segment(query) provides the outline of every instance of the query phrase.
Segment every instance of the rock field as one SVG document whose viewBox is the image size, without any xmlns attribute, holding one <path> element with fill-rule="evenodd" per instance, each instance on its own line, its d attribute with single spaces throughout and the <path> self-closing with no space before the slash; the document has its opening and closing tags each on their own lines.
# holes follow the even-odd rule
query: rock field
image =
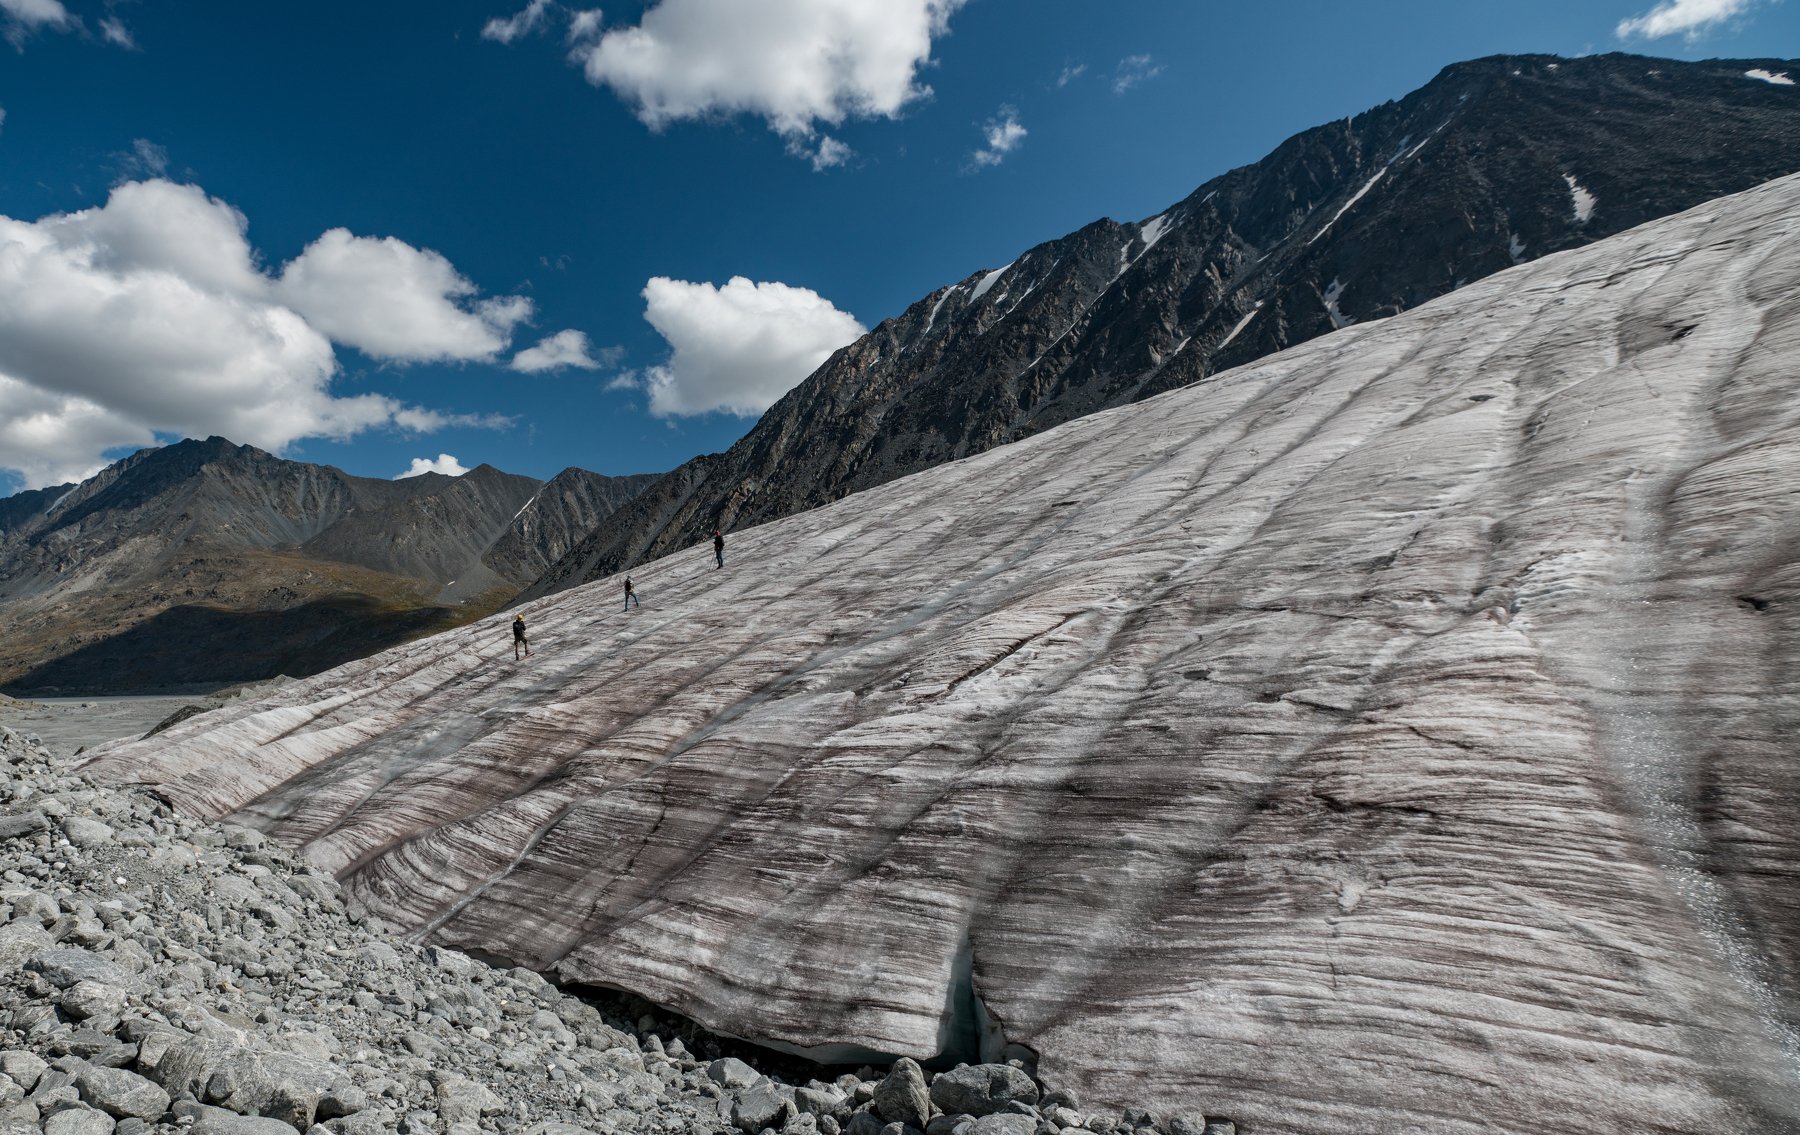
<svg viewBox="0 0 1800 1135">
<path fill-rule="evenodd" d="M 1084 1115 L 1068 1093 L 1043 1092 L 1026 1072 L 1008 1065 L 967 1066 L 928 1077 L 910 1060 L 885 1073 L 786 1083 L 733 1057 L 708 1059 L 716 1041 L 693 1027 L 661 1028 L 653 1017 L 629 1024 L 521 969 L 497 970 L 455 951 L 391 940 L 347 914 L 331 877 L 249 829 L 180 817 L 148 793 L 94 787 L 18 732 L 0 730 L 0 1135 L 383 1135 L 427 1135 L 723 1132 L 801 1135 L 1049 1135 L 1062 1130 L 1178 1135 L 1232 1135 L 1233 1124 L 1197 1116 Z"/>
<path fill-rule="evenodd" d="M 1790 1132 L 1800 1130 L 1800 759 L 1800 175 L 1496 274 L 1389 320 L 1361 323 L 1213 378 L 732 536 L 724 571 L 698 546 L 633 571 L 644 606 L 624 614 L 616 578 L 531 604 L 534 657 L 515 665 L 502 620 L 470 624 L 89 755 L 97 779 L 150 785 L 179 809 L 264 830 L 343 882 L 349 903 L 422 940 L 633 993 L 721 1032 L 856 1063 L 877 1055 L 992 1062 L 1018 1056 L 1089 1104 L 1223 1113 L 1259 1135 Z"/>
</svg>

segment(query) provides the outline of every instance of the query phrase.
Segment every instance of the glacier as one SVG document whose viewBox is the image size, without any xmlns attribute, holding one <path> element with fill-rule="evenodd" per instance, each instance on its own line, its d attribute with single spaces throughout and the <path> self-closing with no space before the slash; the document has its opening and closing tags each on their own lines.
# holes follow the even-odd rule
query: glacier
<svg viewBox="0 0 1800 1135">
<path fill-rule="evenodd" d="M 1800 177 L 1790 177 L 1477 282 L 1401 316 L 1354 326 L 1186 387 L 732 536 L 725 571 L 699 546 L 633 570 L 644 607 L 621 614 L 617 580 L 602 580 L 528 605 L 535 656 L 513 664 L 503 616 L 412 643 L 90 755 L 89 774 L 153 787 L 179 808 L 261 828 L 336 872 L 363 910 L 400 931 L 593 985 L 628 989 L 725 1032 L 823 1057 L 1023 1055 L 1085 1100 L 1222 1113 L 1263 1134 L 1800 1130 L 1800 492 Z"/>
</svg>

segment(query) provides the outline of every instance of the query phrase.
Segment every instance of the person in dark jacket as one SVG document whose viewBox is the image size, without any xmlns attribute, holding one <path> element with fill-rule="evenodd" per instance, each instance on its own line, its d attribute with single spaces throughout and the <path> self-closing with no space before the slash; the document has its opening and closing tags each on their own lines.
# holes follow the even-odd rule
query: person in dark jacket
<svg viewBox="0 0 1800 1135">
<path fill-rule="evenodd" d="M 522 614 L 516 614 L 512 624 L 513 640 L 515 652 L 515 660 L 519 660 L 521 647 L 525 656 L 529 656 L 531 652 L 529 646 L 526 624 Z"/>
<path fill-rule="evenodd" d="M 625 610 L 629 611 L 633 604 L 641 605 L 635 593 L 632 581 L 627 575 L 624 581 L 624 596 Z"/>
<path fill-rule="evenodd" d="M 718 568 L 722 569 L 724 565 L 724 555 L 725 541 L 720 529 L 716 527 L 713 536 L 713 545 Z"/>
</svg>

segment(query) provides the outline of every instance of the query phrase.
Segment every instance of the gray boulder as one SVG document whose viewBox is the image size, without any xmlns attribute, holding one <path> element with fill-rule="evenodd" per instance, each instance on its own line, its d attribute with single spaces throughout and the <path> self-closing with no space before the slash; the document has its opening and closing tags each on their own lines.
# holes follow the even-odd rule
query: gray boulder
<svg viewBox="0 0 1800 1135">
<path fill-rule="evenodd" d="M 57 1112 L 46 1119 L 43 1124 L 44 1135 L 112 1135 L 115 1125 L 113 1118 L 102 1112 L 81 1108 L 74 1108 Z"/>
<path fill-rule="evenodd" d="M 302 1130 L 313 1123 L 320 1098 L 336 1087 L 349 1081 L 345 1072 L 334 1064 L 283 1053 L 244 1049 L 230 1042 L 195 1037 L 174 1046 L 160 1058 L 152 1076 L 172 1094 L 186 1092 L 236 1113 L 278 1118 Z"/>
<path fill-rule="evenodd" d="M 441 1080 L 435 1087 L 436 1111 L 447 1124 L 499 1115 L 506 1110 L 505 1104 L 483 1084 L 466 1078 L 452 1077 Z"/>
<path fill-rule="evenodd" d="M 928 1089 L 920 1066 L 913 1060 L 903 1057 L 894 1064 L 888 1075 L 877 1084 L 872 1097 L 876 1113 L 887 1123 L 898 1123 L 921 1130 L 925 1127 L 930 1117 L 932 1094 Z"/>
<path fill-rule="evenodd" d="M 962 1067 L 939 1074 L 930 1087 L 930 1101 L 946 1113 L 964 1113 L 980 1117 L 1005 1111 L 1009 1103 L 1016 1101 L 1034 1106 L 1039 1100 L 1039 1090 L 1029 1075 L 1007 1064 L 983 1064 Z"/>
<path fill-rule="evenodd" d="M 67 989 L 84 980 L 130 989 L 135 984 L 128 973 L 113 963 L 85 949 L 73 948 L 56 948 L 40 952 L 28 961 L 25 968 L 39 974 L 58 988 Z"/>
<path fill-rule="evenodd" d="M 296 1128 L 278 1119 L 240 1115 L 218 1108 L 207 1107 L 202 1109 L 198 1117 L 189 1131 L 189 1135 L 294 1135 Z"/>
<path fill-rule="evenodd" d="M 67 989 L 58 999 L 58 1005 L 68 1016 L 79 1019 L 117 1017 L 126 1007 L 126 991 L 118 986 L 92 980 L 82 980 Z"/>
<path fill-rule="evenodd" d="M 707 1068 L 707 1076 L 715 1083 L 729 1089 L 736 1089 L 748 1087 L 756 1082 L 760 1077 L 756 1071 L 743 1061 L 732 1057 L 714 1060 Z"/>
<path fill-rule="evenodd" d="M 138 1049 L 135 1063 L 138 1071 L 160 1081 L 157 1071 L 161 1062 L 170 1051 L 187 1040 L 187 1034 L 165 1027 L 157 1026 L 144 1031 L 138 1038 Z"/>
<path fill-rule="evenodd" d="M 766 1128 L 781 1128 L 792 1113 L 793 1105 L 778 1092 L 774 1084 L 766 1079 L 760 1079 L 755 1083 L 739 1091 L 732 1102 L 731 1119 L 734 1126 L 748 1135 L 754 1135 Z"/>
<path fill-rule="evenodd" d="M 32 1053 L 23 1051 L 9 1051 L 0 1054 L 0 1073 L 10 1078 L 25 1092 L 30 1092 L 49 1066 L 44 1060 Z"/>
<path fill-rule="evenodd" d="M 315 1120 L 324 1121 L 354 1115 L 364 1110 L 369 1106 L 367 1093 L 360 1088 L 348 1083 L 343 1083 L 335 1086 L 321 1096 L 315 1110 Z"/>
<path fill-rule="evenodd" d="M 1012 1112 L 984 1115 L 976 1118 L 971 1126 L 972 1135 L 1035 1135 L 1039 1121 L 1030 1116 Z"/>
<path fill-rule="evenodd" d="M 0 927 L 0 972 L 14 972 L 28 959 L 52 947 L 55 940 L 39 925 L 16 916 L 13 920 Z"/>
<path fill-rule="evenodd" d="M 137 1118 L 149 1123 L 158 1120 L 168 1111 L 171 1100 L 167 1091 L 147 1078 L 121 1068 L 90 1067 L 77 1073 L 75 1084 L 84 1101 L 118 1119 Z"/>
<path fill-rule="evenodd" d="M 819 1130 L 817 1117 L 809 1113 L 803 1113 L 795 1112 L 789 1117 L 781 1130 L 781 1135 L 818 1135 Z"/>
<path fill-rule="evenodd" d="M 812 1115 L 816 1117 L 831 1115 L 841 1119 L 847 1118 L 849 1110 L 845 1096 L 833 1090 L 802 1087 L 794 1089 L 794 1101 L 796 1108 L 800 1113 Z"/>
<path fill-rule="evenodd" d="M 392 1114 L 385 1109 L 375 1109 L 346 1116 L 333 1118 L 320 1125 L 332 1135 L 392 1135 L 395 1124 Z M 318 1131 L 317 1125 L 312 1131 Z"/>
<path fill-rule="evenodd" d="M 114 830 L 106 824 L 96 820 L 77 816 L 71 816 L 64 819 L 62 823 L 63 830 L 71 845 L 80 848 L 90 848 L 104 845 L 112 842 L 115 835 Z"/>
<path fill-rule="evenodd" d="M 12 839 L 33 834 L 47 830 L 49 825 L 46 816 L 40 811 L 30 811 L 20 814 L 0 816 L 0 840 Z"/>
</svg>

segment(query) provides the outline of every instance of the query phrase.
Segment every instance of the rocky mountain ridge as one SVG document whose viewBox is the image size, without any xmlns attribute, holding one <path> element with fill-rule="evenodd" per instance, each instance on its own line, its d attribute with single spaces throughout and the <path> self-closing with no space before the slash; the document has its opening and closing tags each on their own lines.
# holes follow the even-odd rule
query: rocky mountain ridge
<svg viewBox="0 0 1800 1135">
<path fill-rule="evenodd" d="M 0 609 L 20 632 L 0 647 L 0 682 L 21 690 L 51 687 L 119 692 L 136 688 L 259 679 L 281 671 L 312 672 L 426 629 L 492 610 L 568 548 L 571 527 L 595 523 L 655 478 L 611 478 L 571 468 L 545 484 L 482 465 L 457 478 L 434 473 L 393 481 L 350 476 L 335 468 L 280 459 L 254 448 L 214 438 L 139 451 L 77 486 L 25 493 L 0 501 Z"/>
<path fill-rule="evenodd" d="M 701 541 L 719 523 L 729 529 L 768 521 L 1115 406 L 1149 397 L 1340 328 L 1393 315 L 1519 263 L 1584 244 L 1800 169 L 1800 90 L 1755 79 L 1755 72 L 1800 71 L 1800 61 L 1754 60 L 1683 62 L 1627 55 L 1581 57 L 1501 56 L 1453 65 L 1406 98 L 1296 135 L 1260 162 L 1215 177 L 1160 215 L 1135 224 L 1103 220 L 934 292 L 839 352 L 775 406 L 728 452 L 691 461 L 610 519 L 525 594 L 545 595 Z"/>
</svg>

